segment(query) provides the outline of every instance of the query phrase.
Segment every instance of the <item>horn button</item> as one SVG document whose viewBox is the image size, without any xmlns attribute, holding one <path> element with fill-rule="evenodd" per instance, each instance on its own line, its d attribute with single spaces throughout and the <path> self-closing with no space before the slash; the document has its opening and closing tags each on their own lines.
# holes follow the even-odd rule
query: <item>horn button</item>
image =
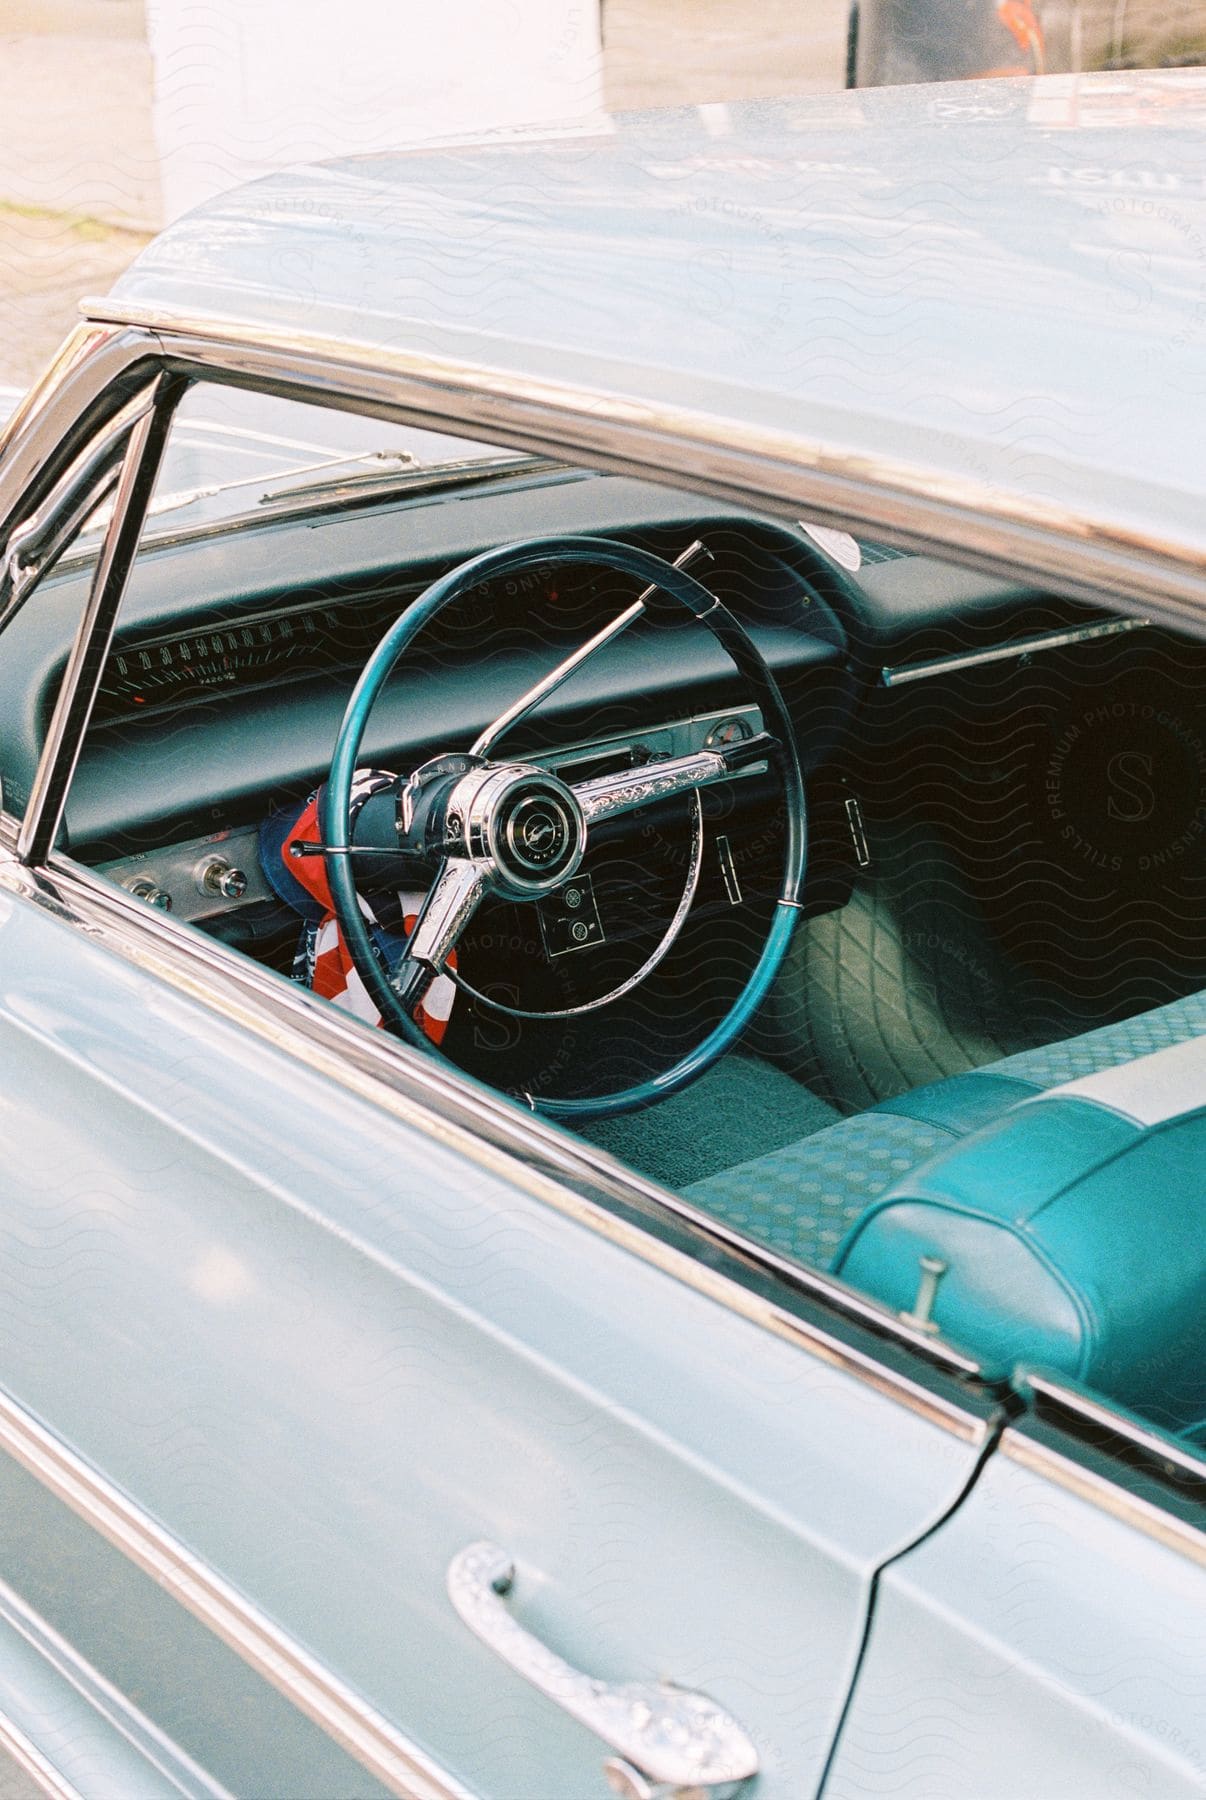
<svg viewBox="0 0 1206 1800">
<path fill-rule="evenodd" d="M 547 771 L 521 764 L 475 770 L 456 784 L 449 796 L 445 814 L 446 848 L 492 864 L 491 884 L 498 891 L 517 899 L 536 898 L 553 890 L 577 870 L 586 844 L 586 827 L 581 807 L 570 787 Z"/>
</svg>

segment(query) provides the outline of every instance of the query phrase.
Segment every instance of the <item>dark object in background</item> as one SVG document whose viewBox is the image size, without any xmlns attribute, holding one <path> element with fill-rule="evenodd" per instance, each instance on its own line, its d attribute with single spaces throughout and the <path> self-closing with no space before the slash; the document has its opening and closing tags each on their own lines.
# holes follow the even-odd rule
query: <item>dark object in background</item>
<svg viewBox="0 0 1206 1800">
<path fill-rule="evenodd" d="M 1044 72 L 1046 59 L 1042 27 L 1028 0 L 852 0 L 848 23 L 846 85 L 852 87 L 906 84 L 977 77 L 1030 75 Z"/>
</svg>

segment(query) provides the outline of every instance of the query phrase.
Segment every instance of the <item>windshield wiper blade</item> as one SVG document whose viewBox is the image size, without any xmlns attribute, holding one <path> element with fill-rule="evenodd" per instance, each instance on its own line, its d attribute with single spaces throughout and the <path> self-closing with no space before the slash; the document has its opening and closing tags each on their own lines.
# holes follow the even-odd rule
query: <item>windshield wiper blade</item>
<svg viewBox="0 0 1206 1800">
<path fill-rule="evenodd" d="M 336 501 L 345 495 L 362 503 L 381 493 L 430 493 L 510 479 L 519 474 L 526 475 L 565 471 L 569 466 L 558 460 L 525 453 L 487 459 L 475 457 L 431 465 L 420 465 L 407 471 L 378 474 L 371 470 L 314 483 L 297 484 L 281 491 L 261 494 L 258 506 L 288 508 L 301 499 Z"/>
<path fill-rule="evenodd" d="M 361 506 L 402 494 L 432 494 L 528 476 L 582 473 L 573 466 L 551 458 L 525 453 L 486 459 L 476 457 L 425 465 L 417 463 L 409 452 L 397 451 L 334 458 L 283 474 L 285 481 L 293 473 L 366 462 L 397 464 L 384 471 L 377 466 L 321 482 L 293 484 L 278 491 L 262 491 L 254 503 L 221 519 L 204 522 L 199 529 L 206 531 L 244 526 L 255 518 L 296 511 L 309 504 L 328 510 L 346 502 Z M 143 543 L 152 544 L 169 534 L 156 532 L 154 526 L 167 515 L 241 488 L 261 486 L 270 478 L 262 474 L 173 492 L 151 501 Z M 107 523 L 107 500 L 95 509 L 87 523 L 88 557 L 95 553 L 94 534 Z M 80 560 L 85 550 L 81 539 L 76 539 L 81 548 L 70 561 Z"/>
</svg>

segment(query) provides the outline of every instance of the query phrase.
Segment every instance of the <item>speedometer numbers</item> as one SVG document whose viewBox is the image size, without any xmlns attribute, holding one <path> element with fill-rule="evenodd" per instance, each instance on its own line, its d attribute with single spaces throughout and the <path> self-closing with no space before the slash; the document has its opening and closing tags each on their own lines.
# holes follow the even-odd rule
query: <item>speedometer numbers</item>
<svg viewBox="0 0 1206 1800">
<path fill-rule="evenodd" d="M 222 629 L 162 638 L 119 650 L 109 659 L 99 697 L 103 714 L 112 717 L 149 704 L 157 705 L 190 698 L 211 689 L 250 685 L 291 673 L 290 664 L 301 662 L 309 665 L 315 643 L 320 639 L 323 621 L 321 613 L 309 611 L 246 621 Z"/>
</svg>

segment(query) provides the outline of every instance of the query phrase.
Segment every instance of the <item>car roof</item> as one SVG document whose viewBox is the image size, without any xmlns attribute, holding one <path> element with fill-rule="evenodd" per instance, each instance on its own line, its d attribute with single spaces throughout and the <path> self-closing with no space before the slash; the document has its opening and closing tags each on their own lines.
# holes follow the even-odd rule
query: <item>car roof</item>
<svg viewBox="0 0 1206 1800">
<path fill-rule="evenodd" d="M 1201 421 L 1206 390 L 1206 71 L 1179 70 L 949 84 L 624 116 L 589 131 L 495 138 L 310 166 L 273 175 L 209 202 L 155 239 L 93 316 L 156 324 L 211 321 L 242 333 L 324 340 L 364 364 L 400 353 L 502 372 L 509 383 L 602 395 L 656 426 L 659 410 L 709 418 L 712 432 L 750 429 L 796 445 L 802 458 L 921 470 L 948 500 L 1007 494 L 1013 509 L 1106 528 L 1123 540 L 1206 554 Z"/>
</svg>

